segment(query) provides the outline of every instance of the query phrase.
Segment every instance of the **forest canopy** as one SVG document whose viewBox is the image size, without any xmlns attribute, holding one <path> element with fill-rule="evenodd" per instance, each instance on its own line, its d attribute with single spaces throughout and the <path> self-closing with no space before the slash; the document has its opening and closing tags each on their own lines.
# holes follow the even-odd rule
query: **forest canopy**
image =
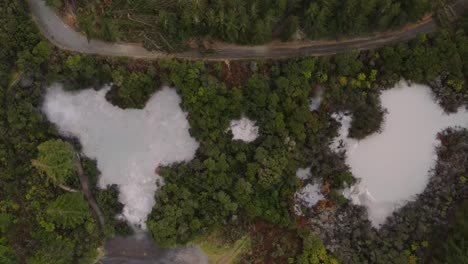
<svg viewBox="0 0 468 264">
<path fill-rule="evenodd" d="M 91 38 L 100 38 L 111 41 L 120 40 L 143 42 L 147 48 L 173 50 L 188 42 L 191 38 L 205 37 L 228 42 L 244 44 L 262 44 L 275 39 L 288 40 L 302 36 L 301 32 L 311 39 L 332 38 L 358 36 L 372 32 L 399 28 L 409 23 L 416 22 L 432 9 L 429 0 L 318 0 L 311 1 L 305 0 L 221 0 L 211 1 L 205 0 L 193 1 L 146 0 L 124 1 L 85 1 L 49 0 L 48 3 L 58 9 L 74 10 L 77 15 L 77 25 Z"/>
<path fill-rule="evenodd" d="M 101 191 L 96 188 L 99 174 L 94 161 L 83 159 L 84 172 L 91 178 L 92 190 L 109 224 L 103 229 L 99 228 L 81 192 L 68 192 L 55 183 L 64 183 L 78 191 L 80 184 L 71 165 L 74 151 L 79 152 L 79 143 L 69 138 L 63 138 L 40 112 L 44 91 L 52 81 L 62 81 L 67 89 L 99 88 L 105 83 L 115 84 L 107 99 L 124 108 L 141 108 L 162 82 L 177 88 L 183 110 L 189 113 L 190 132 L 201 144 L 194 161 L 159 168 L 166 183 L 155 196 L 157 202 L 148 221 L 148 229 L 159 244 L 167 246 L 184 244 L 219 228 L 227 228 L 226 239 L 242 234 L 252 235 L 252 254 L 245 257 L 252 262 L 295 263 L 336 263 L 336 259 L 356 263 L 379 263 L 387 260 L 424 261 L 433 231 L 441 227 L 434 219 L 408 212 L 397 232 L 386 232 L 393 238 L 384 241 L 366 229 L 358 229 L 350 237 L 348 251 L 332 257 L 318 237 L 293 210 L 295 192 L 305 183 L 295 177 L 296 169 L 307 166 L 329 185 L 326 205 L 344 210 L 351 206 L 338 190 L 355 180 L 341 155 L 330 151 L 329 143 L 337 134 L 338 125 L 330 116 L 331 112 L 348 111 L 355 116 L 350 133 L 355 138 L 363 138 L 379 130 L 385 115 L 379 100 L 380 90 L 390 88 L 401 79 L 430 85 L 445 110 L 450 112 L 467 103 L 468 49 L 467 22 L 456 28 L 445 28 L 432 35 L 421 35 L 409 42 L 363 52 L 349 52 L 335 56 L 316 58 L 309 57 L 279 61 L 195 62 L 172 60 L 148 61 L 85 55 L 55 49 L 40 36 L 30 18 L 23 0 L 0 0 L 0 46 L 0 262 L 39 264 L 91 263 L 97 255 L 96 249 L 106 237 L 127 232 L 126 225 L 114 217 L 122 211 L 116 186 Z M 111 37 L 137 28 L 142 35 L 131 35 L 127 38 L 144 38 L 151 28 L 167 22 L 163 31 L 154 33 L 164 43 L 160 35 L 180 41 L 200 35 L 241 43 L 267 41 L 283 30 L 278 25 L 285 21 L 287 36 L 300 27 L 311 37 L 330 36 L 352 35 L 379 29 L 397 27 L 420 18 L 429 9 L 426 1 L 348 1 L 344 8 L 339 1 L 315 1 L 304 6 L 305 1 L 218 1 L 209 8 L 206 1 L 195 1 L 180 7 L 177 1 L 77 1 L 80 25 L 89 25 L 88 35 L 98 28 Z M 230 120 L 243 115 L 255 120 L 261 129 L 259 138 L 251 143 L 236 141 L 226 131 Z M 466 244 L 456 231 L 465 232 L 466 210 L 461 211 L 448 235 L 448 246 L 437 255 L 443 260 L 453 248 L 465 252 Z M 423 207 L 444 214 L 444 221 L 449 218 L 455 204 L 466 197 L 466 190 L 462 195 L 437 197 L 438 207 Z M 325 91 L 323 105 L 318 111 L 310 112 L 309 100 L 321 86 Z M 461 131 L 454 145 L 466 154 L 466 131 Z M 462 191 L 466 177 L 452 175 Z M 148 9 L 148 3 L 159 3 L 159 10 Z M 56 0 L 48 3 L 62 9 L 63 2 Z M 129 16 L 121 11 L 125 8 L 137 8 Z M 233 27 L 240 17 L 244 24 L 242 28 Z M 317 20 L 328 23 L 322 29 L 319 22 L 306 23 Z M 40 161 L 39 170 L 30 160 Z M 20 85 L 24 79 L 33 81 L 27 85 Z M 361 221 L 365 212 L 358 210 Z M 340 17 L 331 16 L 344 10 Z M 456 259 L 467 259 L 462 253 Z M 448 151 L 443 157 L 452 157 Z M 414 237 L 422 238 L 416 244 Z"/>
<path fill-rule="evenodd" d="M 41 103 L 49 67 L 56 52 L 49 43 L 42 38 L 31 18 L 25 0 L 0 0 L 0 166 L 0 263 L 11 264 L 23 263 L 34 264 L 49 264 L 92 263 L 97 255 L 96 249 L 101 245 L 105 237 L 115 234 L 118 223 L 114 216 L 123 209 L 117 199 L 117 193 L 114 188 L 107 190 L 97 190 L 96 183 L 97 172 L 93 174 L 93 163 L 83 162 L 87 174 L 94 179 L 92 191 L 98 198 L 99 205 L 109 221 L 104 231 L 99 228 L 82 193 L 73 162 L 77 146 L 62 140 L 53 126 L 46 122 L 40 111 Z"/>
</svg>

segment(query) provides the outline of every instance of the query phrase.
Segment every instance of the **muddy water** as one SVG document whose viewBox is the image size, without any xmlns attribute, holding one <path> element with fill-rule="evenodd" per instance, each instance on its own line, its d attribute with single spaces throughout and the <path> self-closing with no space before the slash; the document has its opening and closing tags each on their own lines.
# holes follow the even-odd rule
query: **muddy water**
<svg viewBox="0 0 468 264">
<path fill-rule="evenodd" d="M 132 226 L 139 226 L 143 229 L 135 228 L 137 235 L 130 237 L 117 237 L 106 242 L 105 249 L 105 256 L 96 263 L 121 264 L 147 264 L 151 263 L 200 264 L 207 263 L 207 256 L 197 247 L 188 247 L 172 249 L 163 249 L 155 246 L 150 237 L 143 231 L 146 217 L 154 205 L 154 192 L 158 189 L 157 182 L 162 183 L 162 179 L 154 170 L 160 165 L 166 165 L 178 161 L 190 161 L 199 145 L 188 133 L 189 125 L 186 119 L 186 115 L 179 107 L 180 99 L 174 89 L 165 87 L 151 97 L 144 109 L 121 109 L 106 102 L 105 95 L 111 87 L 97 91 L 90 89 L 74 92 L 64 91 L 61 84 L 54 84 L 48 90 L 44 101 L 43 110 L 51 122 L 55 123 L 63 135 L 77 137 L 81 143 L 86 156 L 96 159 L 98 168 L 102 173 L 99 184 L 103 188 L 111 184 L 117 184 L 120 190 L 119 199 L 124 205 L 123 216 Z"/>
<path fill-rule="evenodd" d="M 112 105 L 104 98 L 110 87 L 106 87 L 98 91 L 88 89 L 77 92 L 64 91 L 61 84 L 55 84 L 47 90 L 43 106 L 43 110 L 50 121 L 56 124 L 61 134 L 78 138 L 83 147 L 83 151 L 86 156 L 97 160 L 97 166 L 101 173 L 99 184 L 102 189 L 114 183 L 120 187 L 119 199 L 125 206 L 123 210 L 123 217 L 130 223 L 144 228 L 146 219 L 155 203 L 154 194 L 158 187 L 157 182 L 162 183 L 162 179 L 156 172 L 158 166 L 166 165 L 179 161 L 190 161 L 194 156 L 198 143 L 189 135 L 189 125 L 186 118 L 186 114 L 179 107 L 180 99 L 175 90 L 167 87 L 163 88 L 152 96 L 147 103 L 144 109 L 122 109 Z"/>
<path fill-rule="evenodd" d="M 233 120 L 231 121 L 229 130 L 231 130 L 233 135 L 233 140 L 240 140 L 249 143 L 249 142 L 253 142 L 259 135 L 259 130 L 258 126 L 256 126 L 255 122 L 245 117 L 240 118 L 242 119 L 237 120 Z"/>
<path fill-rule="evenodd" d="M 130 237 L 118 237 L 108 240 L 105 246 L 105 256 L 96 263 L 101 264 L 207 264 L 208 261 L 207 257 L 200 248 L 195 246 L 189 247 L 170 249 L 161 248 L 156 246 L 151 239 L 148 234 L 140 234 Z"/>
<path fill-rule="evenodd" d="M 401 82 L 393 89 L 383 92 L 381 96 L 383 107 L 388 110 L 383 127 L 382 133 L 372 135 L 359 142 L 355 140 L 347 138 L 347 130 L 351 116 L 336 115 L 343 125 L 340 131 L 340 136 L 332 146 L 334 150 L 338 148 L 337 140 L 342 140 L 347 154 L 347 162 L 351 167 L 353 174 L 360 179 L 360 183 L 346 190 L 345 195 L 355 203 L 368 207 L 369 217 L 375 227 L 381 226 L 392 212 L 423 191 L 427 184 L 430 176 L 430 169 L 434 166 L 436 159 L 435 147 L 438 142 L 436 138 L 437 133 L 449 127 L 456 126 L 468 127 L 468 111 L 460 108 L 457 114 L 445 114 L 435 101 L 429 87 L 421 85 L 413 85 L 409 87 L 405 82 Z"/>
</svg>

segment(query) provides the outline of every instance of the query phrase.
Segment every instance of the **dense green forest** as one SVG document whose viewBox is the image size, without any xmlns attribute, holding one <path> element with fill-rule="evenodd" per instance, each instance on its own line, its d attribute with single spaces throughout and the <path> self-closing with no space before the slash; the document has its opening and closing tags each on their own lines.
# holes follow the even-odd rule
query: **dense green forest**
<svg viewBox="0 0 468 264">
<path fill-rule="evenodd" d="M 0 21 L 0 146 L 0 263 L 11 264 L 21 263 L 46 264 L 92 263 L 97 255 L 97 249 L 102 243 L 105 236 L 115 234 L 115 226 L 119 226 L 114 219 L 115 214 L 120 212 L 121 206 L 117 200 L 117 192 L 115 188 L 104 191 L 94 190 L 97 199 L 108 219 L 108 226 L 100 229 L 81 192 L 68 192 L 67 188 L 79 190 L 80 185 L 73 166 L 70 162 L 75 154 L 72 146 L 57 139 L 58 135 L 54 128 L 44 120 L 39 108 L 44 90 L 44 81 L 47 74 L 47 64 L 52 58 L 53 51 L 50 45 L 42 40 L 30 18 L 26 4 L 20 0 L 1 0 L 0 5 L 1 14 Z M 84 161 L 83 166 L 96 185 L 97 175 L 94 164 L 90 161 Z"/>
<path fill-rule="evenodd" d="M 330 184 L 329 206 L 345 210 L 351 206 L 336 190 L 353 181 L 342 154 L 332 152 L 328 145 L 337 134 L 338 124 L 329 115 L 336 111 L 348 111 L 355 116 L 350 132 L 354 138 L 363 138 L 379 130 L 385 114 L 378 99 L 381 90 L 390 88 L 401 79 L 432 85 L 435 96 L 448 112 L 468 103 L 467 79 L 468 75 L 468 18 L 463 19 L 455 28 L 443 28 L 433 35 L 421 35 L 412 41 L 372 51 L 346 53 L 331 57 L 306 58 L 278 61 L 192 62 L 171 60 L 149 61 L 99 57 L 60 51 L 53 48 L 41 38 L 29 17 L 26 4 L 19 0 L 0 0 L 0 9 L 5 16 L 0 16 L 0 200 L 0 263 L 92 263 L 105 237 L 128 232 L 126 225 L 113 218 L 123 207 L 116 199 L 118 191 L 115 186 L 107 190 L 94 189 L 93 193 L 106 218 L 106 226 L 101 228 L 81 192 L 71 192 L 66 189 L 80 190 L 80 183 L 71 162 L 80 149 L 79 142 L 62 137 L 40 112 L 42 97 L 47 86 L 53 81 L 62 81 L 68 89 L 100 88 L 105 82 L 115 84 L 107 99 L 120 106 L 141 108 L 162 83 L 175 87 L 182 99 L 181 108 L 189 113 L 190 132 L 201 144 L 192 162 L 175 164 L 161 170 L 166 183 L 156 194 L 156 204 L 148 221 L 148 228 L 159 245 L 171 246 L 183 244 L 222 227 L 226 240 L 234 240 L 247 233 L 252 234 L 252 254 L 243 257 L 243 262 L 304 263 L 383 263 L 397 259 L 409 263 L 420 262 L 432 257 L 425 248 L 436 246 L 433 242 L 448 235 L 447 242 L 432 260 L 450 263 L 451 258 L 466 259 L 466 246 L 461 232 L 466 232 L 464 210 L 455 215 L 453 207 L 468 196 L 466 187 L 455 188 L 451 203 L 444 204 L 446 214 L 424 218 L 424 228 L 419 229 L 418 220 L 411 212 L 426 214 L 425 210 L 402 210 L 402 223 L 397 225 L 398 234 L 388 233 L 391 238 L 384 242 L 373 236 L 357 236 L 355 246 L 332 257 L 318 237 L 308 228 L 306 219 L 295 216 L 293 212 L 293 195 L 303 183 L 294 176 L 297 168 L 310 166 L 313 173 Z M 461 176 L 468 168 L 450 159 L 468 153 L 462 142 L 466 141 L 466 131 L 450 132 L 448 148 L 438 154 L 456 170 L 447 184 L 464 180 Z M 256 120 L 260 128 L 260 137 L 252 143 L 233 141 L 225 133 L 230 120 L 242 115 Z M 261 1 L 235 6 L 219 1 L 217 8 L 234 12 L 238 8 L 247 8 L 266 16 L 281 17 L 296 13 L 298 23 L 305 26 L 300 14 L 301 3 L 287 7 L 282 14 L 267 12 L 269 4 Z M 401 1 L 397 18 L 384 27 L 399 26 L 419 18 L 427 9 L 424 1 Z M 317 92 L 318 87 L 325 87 L 323 107 L 314 112 L 310 112 L 308 99 Z M 99 174 L 94 161 L 83 159 L 82 164 L 95 187 Z M 454 218 L 450 232 L 439 234 L 431 231 L 441 228 L 436 218 Z M 157 12 L 178 20 L 179 8 L 168 3 L 168 9 Z M 337 22 L 329 25 L 329 32 L 354 34 L 360 31 L 351 32 Z M 255 33 L 247 31 L 232 40 L 240 42 Z M 217 33 L 194 30 L 198 34 L 209 34 L 222 39 L 222 29 Z M 375 29 L 376 23 L 366 22 L 363 32 Z M 193 25 L 188 21 L 188 26 L 212 29 L 208 26 Z M 73 211 L 73 217 L 64 217 L 66 210 Z M 423 3 L 421 9 L 413 10 L 417 3 Z M 375 0 L 374 11 L 382 3 Z M 252 14 L 247 19 L 257 19 Z M 450 252 L 460 252 L 452 257 Z"/>
<path fill-rule="evenodd" d="M 468 255 L 467 257 L 468 246 L 467 242 L 468 238 L 468 224 L 466 220 L 468 216 L 468 202 L 466 201 L 454 208 L 454 212 L 452 224 L 449 228 L 444 228 L 443 231 L 447 232 L 446 234 L 442 234 L 442 230 L 437 232 L 439 236 L 446 237 L 446 239 L 436 241 L 432 249 L 434 257 L 430 262 L 437 263 L 464 263 L 468 262 Z"/>
<path fill-rule="evenodd" d="M 185 1 L 153 0 L 118 1 L 87 1 L 47 0 L 50 5 L 68 14 L 72 10 L 76 15 L 78 20 L 71 19 L 70 22 L 75 22 L 91 38 L 100 38 L 112 41 L 120 40 L 143 42 L 147 48 L 158 49 L 177 50 L 191 39 L 199 37 L 209 37 L 213 39 L 243 44 L 262 44 L 279 38 L 285 41 L 295 38 L 299 29 L 310 39 L 347 37 L 361 35 L 375 31 L 381 31 L 399 28 L 420 19 L 431 10 L 430 0 L 316 0 L 312 1 L 300 0 L 247 0 Z"/>
</svg>

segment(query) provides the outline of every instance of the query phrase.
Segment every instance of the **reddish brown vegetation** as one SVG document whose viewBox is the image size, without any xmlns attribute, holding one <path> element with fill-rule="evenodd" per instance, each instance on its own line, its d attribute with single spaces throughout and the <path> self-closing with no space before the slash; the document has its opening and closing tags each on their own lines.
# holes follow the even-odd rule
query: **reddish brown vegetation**
<svg viewBox="0 0 468 264">
<path fill-rule="evenodd" d="M 284 229 L 267 223 L 262 221 L 257 221 L 255 224 L 251 225 L 249 232 L 252 241 L 250 254 L 243 258 L 242 262 L 249 263 L 264 263 L 268 264 L 279 263 L 288 263 L 288 258 L 295 256 L 299 249 L 299 245 L 301 245 L 301 240 L 294 230 Z"/>
<path fill-rule="evenodd" d="M 222 64 L 221 77 L 221 81 L 225 83 L 228 88 L 243 87 L 246 82 L 250 77 L 251 71 L 248 66 L 245 62 L 233 61 L 226 61 Z"/>
</svg>

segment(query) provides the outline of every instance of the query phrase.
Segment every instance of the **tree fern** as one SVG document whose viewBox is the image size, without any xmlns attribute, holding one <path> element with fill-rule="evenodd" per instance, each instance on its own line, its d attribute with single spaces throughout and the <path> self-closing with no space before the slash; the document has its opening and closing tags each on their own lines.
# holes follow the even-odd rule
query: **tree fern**
<svg viewBox="0 0 468 264">
<path fill-rule="evenodd" d="M 75 173 L 75 169 L 73 161 L 75 157 L 75 153 L 71 145 L 61 140 L 57 139 L 58 140 L 50 140 L 43 143 L 38 146 L 38 151 L 39 151 L 37 160 L 32 161 L 33 166 L 37 168 L 41 172 L 45 174 L 53 183 L 57 185 L 65 183 L 67 179 Z"/>
<path fill-rule="evenodd" d="M 53 202 L 48 205 L 46 212 L 51 222 L 64 228 L 73 228 L 81 224 L 90 219 L 90 214 L 88 205 L 85 200 L 82 193 L 67 193 L 60 196 Z"/>
</svg>

